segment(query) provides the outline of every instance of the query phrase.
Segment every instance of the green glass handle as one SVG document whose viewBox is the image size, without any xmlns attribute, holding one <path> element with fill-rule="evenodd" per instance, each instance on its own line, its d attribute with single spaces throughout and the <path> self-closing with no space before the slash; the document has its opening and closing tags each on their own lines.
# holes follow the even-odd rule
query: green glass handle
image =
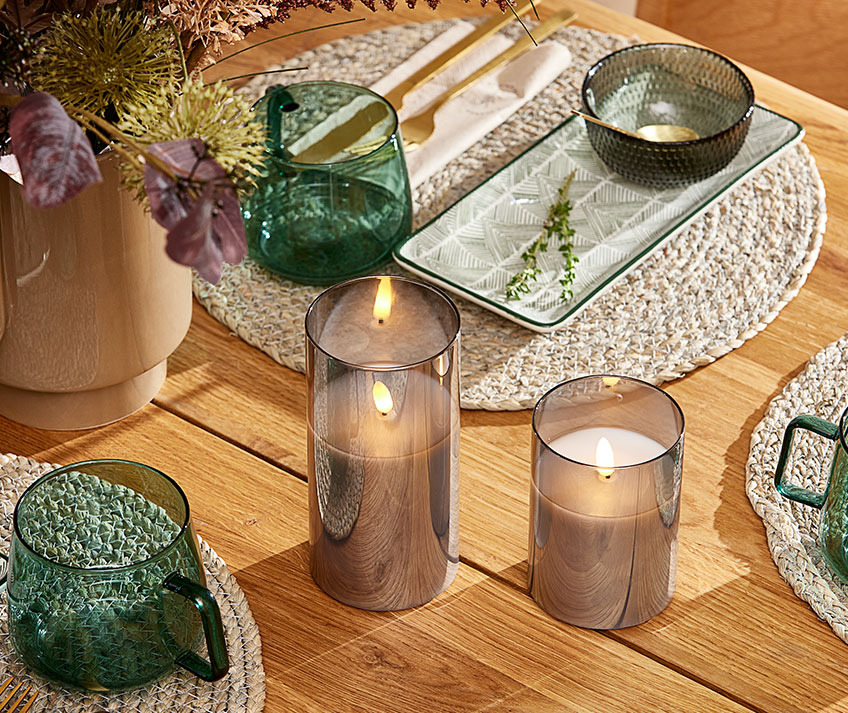
<svg viewBox="0 0 848 713">
<path fill-rule="evenodd" d="M 810 431 L 834 441 L 836 441 L 839 435 L 838 427 L 833 423 L 812 415 L 801 415 L 792 419 L 785 430 L 782 446 L 775 474 L 775 484 L 778 491 L 784 496 L 792 500 L 817 508 L 821 508 L 828 492 L 818 493 L 802 487 L 794 485 L 784 481 L 785 469 L 791 450 L 794 433 L 799 428 Z"/>
<path fill-rule="evenodd" d="M 274 154 L 281 155 L 287 159 L 291 158 L 291 154 L 283 144 L 281 128 L 282 120 L 282 112 L 290 106 L 298 106 L 284 85 L 273 85 L 267 89 L 265 95 L 267 99 L 266 122 L 268 129 L 267 148 Z"/>
<path fill-rule="evenodd" d="M 185 651 L 176 658 L 176 663 L 206 681 L 217 681 L 228 673 L 229 661 L 220 611 L 216 601 L 206 588 L 176 572 L 169 575 L 164 582 L 165 588 L 185 598 L 195 606 L 201 617 L 210 660 L 208 661 L 191 651 Z"/>
</svg>

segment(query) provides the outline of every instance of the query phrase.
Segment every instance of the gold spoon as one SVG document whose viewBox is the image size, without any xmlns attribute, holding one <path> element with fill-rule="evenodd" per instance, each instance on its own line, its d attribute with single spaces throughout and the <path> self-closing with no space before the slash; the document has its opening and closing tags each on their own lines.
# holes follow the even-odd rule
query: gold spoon
<svg viewBox="0 0 848 713">
<path fill-rule="evenodd" d="M 694 140 L 699 138 L 698 134 L 688 127 L 669 124 L 662 124 L 646 125 L 639 128 L 635 133 L 613 125 L 574 109 L 570 109 L 573 114 L 586 120 L 631 137 L 656 142 L 673 142 Z"/>
</svg>

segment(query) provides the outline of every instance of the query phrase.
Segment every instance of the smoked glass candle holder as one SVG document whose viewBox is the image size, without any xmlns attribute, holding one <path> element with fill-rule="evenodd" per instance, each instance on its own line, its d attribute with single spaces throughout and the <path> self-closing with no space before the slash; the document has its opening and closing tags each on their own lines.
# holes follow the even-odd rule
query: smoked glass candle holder
<svg viewBox="0 0 848 713">
<path fill-rule="evenodd" d="M 683 413 L 675 401 L 660 389 L 637 379 L 615 376 L 588 376 L 564 382 L 542 396 L 533 413 L 533 426 L 528 585 L 532 596 L 541 607 L 557 619 L 589 629 L 615 629 L 641 624 L 662 611 L 671 600 L 675 584 L 684 427 Z"/>
<path fill-rule="evenodd" d="M 250 256 L 259 263 L 293 281 L 306 284 L 327 285 L 368 273 L 387 261 L 393 247 L 410 233 L 412 214 L 410 190 L 396 112 L 385 99 L 363 87 L 338 82 L 320 81 L 271 87 L 254 109 L 269 131 L 265 164 L 266 174 L 242 208 Z"/>
<path fill-rule="evenodd" d="M 453 581 L 458 565 L 459 391 L 459 314 L 454 304 L 440 289 L 402 277 L 370 277 L 347 281 L 322 293 L 309 308 L 306 318 L 306 370 L 308 385 L 309 534 L 311 573 L 316 583 L 329 595 L 349 605 L 372 610 L 408 609 L 431 600 Z"/>
</svg>

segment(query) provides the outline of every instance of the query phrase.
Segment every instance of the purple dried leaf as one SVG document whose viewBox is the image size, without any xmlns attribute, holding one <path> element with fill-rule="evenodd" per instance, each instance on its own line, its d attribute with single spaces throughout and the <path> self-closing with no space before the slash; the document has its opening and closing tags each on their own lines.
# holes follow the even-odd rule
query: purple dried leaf
<svg viewBox="0 0 848 713">
<path fill-rule="evenodd" d="M 9 126 L 12 153 L 16 156 L 23 179 L 23 195 L 28 202 L 40 208 L 54 207 L 71 199 L 88 185 L 102 181 L 102 176 L 96 161 L 91 145 L 79 125 L 68 116 L 59 102 L 47 93 L 39 92 L 27 96 L 16 106 L 11 115 Z"/>
<path fill-rule="evenodd" d="M 214 179 L 226 179 L 226 172 L 208 153 L 205 143 L 201 139 L 195 138 L 156 143 L 147 147 L 147 151 L 163 161 L 179 177 L 196 179 L 202 182 Z"/>
<path fill-rule="evenodd" d="M 247 253 L 246 235 L 239 202 L 233 185 L 230 181 L 228 186 L 218 186 L 216 193 L 216 209 L 213 215 L 213 231 L 220 245 L 224 261 L 230 264 L 238 264 L 243 260 Z"/>
<path fill-rule="evenodd" d="M 151 145 L 148 150 L 168 165 L 177 176 L 177 183 L 148 165 L 145 171 L 145 184 L 154 219 L 169 230 L 166 251 L 176 262 L 194 267 L 205 280 L 215 283 L 221 278 L 222 260 L 233 264 L 242 261 L 247 251 L 244 227 L 235 188 L 220 165 L 207 155 L 204 143 L 197 138 Z M 195 197 L 197 190 L 201 191 L 199 197 Z"/>
<path fill-rule="evenodd" d="M 213 237 L 213 216 L 215 207 L 213 198 L 214 188 L 211 183 L 207 183 L 199 199 L 195 201 L 191 211 L 169 231 L 167 238 L 166 252 L 175 261 L 195 268 L 204 279 L 215 284 L 220 280 L 223 258 L 221 247 Z"/>
<path fill-rule="evenodd" d="M 183 201 L 180 187 L 170 179 L 148 165 L 145 168 L 144 180 L 146 193 L 154 220 L 162 226 L 169 230 L 187 215 L 188 211 Z"/>
</svg>

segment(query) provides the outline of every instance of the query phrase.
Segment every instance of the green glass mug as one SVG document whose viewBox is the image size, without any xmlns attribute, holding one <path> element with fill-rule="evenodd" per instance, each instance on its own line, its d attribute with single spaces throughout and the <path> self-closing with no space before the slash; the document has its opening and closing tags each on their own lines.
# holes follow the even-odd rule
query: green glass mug
<svg viewBox="0 0 848 713">
<path fill-rule="evenodd" d="M 812 415 L 801 415 L 792 419 L 786 429 L 775 475 L 775 486 L 782 495 L 792 500 L 821 510 L 820 527 L 820 544 L 824 559 L 835 573 L 848 583 L 848 444 L 845 439 L 848 426 L 848 407 L 841 415 L 838 425 Z M 792 448 L 794 434 L 797 429 L 807 430 L 835 442 L 836 448 L 831 463 L 828 483 L 823 492 L 818 492 L 786 482 L 786 467 Z"/>
<path fill-rule="evenodd" d="M 102 691 L 124 690 L 141 686 L 163 677 L 179 665 L 210 682 L 226 675 L 229 665 L 220 611 L 208 589 L 185 494 L 171 478 L 148 466 L 121 460 L 94 460 L 65 466 L 40 478 L 25 491 L 15 508 L 7 578 L 9 634 L 16 650 L 29 669 L 65 687 Z M 209 661 L 194 652 L 204 634 Z"/>
<path fill-rule="evenodd" d="M 363 87 L 334 81 L 314 81 L 285 86 L 272 86 L 253 108 L 268 130 L 265 173 L 242 208 L 250 256 L 261 265 L 300 284 L 327 285 L 370 273 L 390 259 L 392 248 L 410 233 L 412 222 L 412 200 L 396 111 L 384 98 Z"/>
</svg>

